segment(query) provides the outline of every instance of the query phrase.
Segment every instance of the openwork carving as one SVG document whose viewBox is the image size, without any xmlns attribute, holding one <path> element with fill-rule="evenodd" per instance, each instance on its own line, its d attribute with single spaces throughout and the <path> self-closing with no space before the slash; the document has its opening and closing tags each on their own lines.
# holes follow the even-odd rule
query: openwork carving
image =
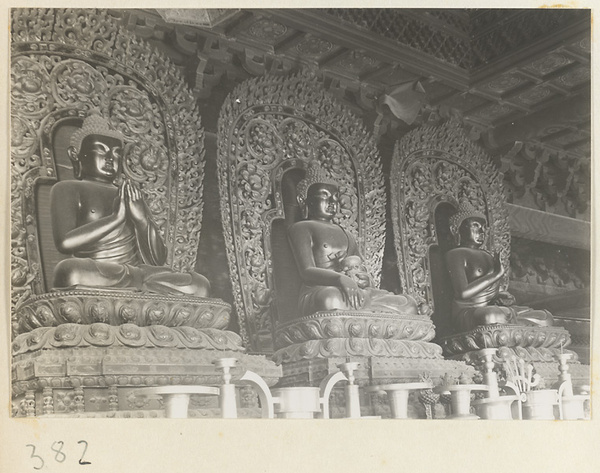
<svg viewBox="0 0 600 473">
<path fill-rule="evenodd" d="M 508 196 L 507 201 L 524 207 L 534 208 L 545 212 L 567 215 L 573 218 L 589 219 L 588 215 L 591 190 L 591 162 L 589 158 L 558 152 L 546 147 L 531 143 L 525 143 L 503 157 L 501 170 L 504 174 L 504 182 Z M 589 135 L 568 129 L 561 129 L 560 138 L 546 140 L 550 145 L 571 146 L 579 142 L 589 143 L 590 139 Z"/>
<path fill-rule="evenodd" d="M 96 111 L 108 118 L 125 137 L 124 175 L 139 184 L 169 249 L 168 266 L 177 271 L 194 270 L 202 214 L 203 134 L 195 102 L 178 69 L 164 56 L 123 28 L 118 19 L 101 10 L 57 9 L 14 9 L 12 18 L 11 129 L 11 215 L 12 221 L 11 252 L 13 327 L 18 326 L 15 308 L 35 294 L 41 294 L 46 290 L 41 273 L 38 223 L 36 218 L 35 191 L 37 183 L 56 181 L 58 171 L 53 141 L 55 134 L 64 126 L 78 126 L 89 112 Z"/>
<path fill-rule="evenodd" d="M 285 218 L 281 182 L 284 172 L 291 169 L 305 169 L 310 160 L 318 160 L 342 187 L 341 211 L 335 220 L 354 236 L 378 285 L 383 257 L 385 198 L 382 175 L 375 143 L 358 119 L 324 90 L 314 77 L 301 73 L 290 77 L 265 77 L 251 80 L 239 85 L 224 103 L 219 123 L 219 150 L 218 161 L 224 229 L 235 301 L 242 337 L 255 350 L 272 351 L 273 324 L 277 317 L 273 302 L 271 227 L 275 220 Z M 261 342 L 260 334 L 267 334 Z"/>
<path fill-rule="evenodd" d="M 392 218 L 394 225 L 394 238 L 400 276 L 402 292 L 411 294 L 423 308 L 428 308 L 429 314 L 435 310 L 432 287 L 429 254 L 430 246 L 439 244 L 435 218 L 436 207 L 441 203 L 447 203 L 456 208 L 462 201 L 467 201 L 486 216 L 490 229 L 487 249 L 493 253 L 500 253 L 503 264 L 507 268 L 510 249 L 510 233 L 508 223 L 508 214 L 505 208 L 501 175 L 483 150 L 469 139 L 458 121 L 449 120 L 440 125 L 426 125 L 410 132 L 397 143 L 394 153 L 391 178 Z M 508 278 L 505 274 L 503 281 L 503 290 L 508 286 Z"/>
</svg>

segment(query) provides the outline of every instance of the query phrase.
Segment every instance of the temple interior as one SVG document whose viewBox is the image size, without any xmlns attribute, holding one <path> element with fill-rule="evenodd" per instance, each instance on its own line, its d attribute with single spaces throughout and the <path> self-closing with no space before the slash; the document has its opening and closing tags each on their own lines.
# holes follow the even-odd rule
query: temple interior
<svg viewBox="0 0 600 473">
<path fill-rule="evenodd" d="M 188 417 L 556 419 L 589 419 L 590 368 L 591 130 L 591 11 L 584 9 L 18 9 L 11 13 L 11 238 L 12 414 L 18 417 Z M 126 230 L 115 238 L 116 224 L 72 250 L 70 234 L 114 216 Z M 90 168 L 89 157 L 109 154 L 111 175 Z M 125 261 L 113 256 L 127 246 L 138 255 Z M 85 215 L 69 216 L 69 210 L 89 206 Z M 352 255 L 358 259 L 353 273 L 344 266 Z M 95 151 L 84 152 L 92 136 Z"/>
</svg>

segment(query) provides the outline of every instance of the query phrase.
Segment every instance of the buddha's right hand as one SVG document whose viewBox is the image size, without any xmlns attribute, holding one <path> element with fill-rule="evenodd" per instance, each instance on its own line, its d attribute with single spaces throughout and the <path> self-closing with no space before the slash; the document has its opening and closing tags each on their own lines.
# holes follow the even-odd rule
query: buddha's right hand
<svg viewBox="0 0 600 473">
<path fill-rule="evenodd" d="M 354 280 L 347 276 L 342 274 L 339 280 L 339 287 L 344 297 L 347 304 L 351 307 L 355 309 L 359 308 L 363 305 L 364 301 L 364 297 L 357 284 Z"/>
</svg>

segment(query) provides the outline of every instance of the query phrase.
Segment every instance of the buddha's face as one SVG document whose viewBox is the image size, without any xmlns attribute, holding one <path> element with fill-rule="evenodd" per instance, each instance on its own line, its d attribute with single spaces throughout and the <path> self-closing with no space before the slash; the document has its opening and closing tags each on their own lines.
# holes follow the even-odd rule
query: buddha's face
<svg viewBox="0 0 600 473">
<path fill-rule="evenodd" d="M 359 256 L 351 255 L 353 256 L 348 256 L 342 260 L 341 264 L 341 268 L 343 272 L 358 271 L 362 269 L 362 261 Z"/>
<path fill-rule="evenodd" d="M 460 227 L 460 242 L 461 246 L 471 246 L 480 247 L 484 244 L 486 237 L 486 225 L 485 221 L 479 218 L 467 218 L 462 223 Z"/>
<path fill-rule="evenodd" d="M 330 220 L 335 216 L 339 209 L 339 191 L 338 187 L 332 184 L 317 183 L 310 186 L 307 192 L 306 205 L 309 219 L 324 220 Z"/>
<path fill-rule="evenodd" d="M 82 178 L 109 182 L 113 182 L 117 176 L 122 152 L 122 142 L 117 138 L 98 135 L 90 135 L 82 141 L 81 149 L 78 157 L 80 165 L 80 174 Z"/>
</svg>

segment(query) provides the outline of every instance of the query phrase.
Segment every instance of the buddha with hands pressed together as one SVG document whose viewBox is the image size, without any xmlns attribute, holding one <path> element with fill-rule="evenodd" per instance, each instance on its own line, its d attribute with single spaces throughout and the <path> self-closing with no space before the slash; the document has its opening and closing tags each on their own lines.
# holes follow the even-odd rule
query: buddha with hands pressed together
<svg viewBox="0 0 600 473">
<path fill-rule="evenodd" d="M 483 248 L 486 240 L 487 221 L 484 215 L 469 204 L 461 204 L 457 213 L 450 218 L 450 228 L 458 243 L 458 247 L 446 252 L 446 263 L 451 279 L 454 291 L 454 300 L 452 309 L 453 325 L 456 332 L 464 332 L 481 325 L 498 324 L 509 324 L 543 326 L 551 326 L 553 322 L 551 314 L 544 310 L 534 310 L 530 308 L 513 305 L 515 301 L 512 295 L 500 290 L 501 279 L 505 272 L 499 254 L 493 256 Z"/>
<path fill-rule="evenodd" d="M 51 192 L 51 212 L 54 240 L 58 250 L 73 257 L 60 261 L 55 270 L 53 284 L 55 288 L 89 287 L 110 289 L 123 288 L 165 294 L 207 297 L 210 285 L 207 279 L 197 273 L 177 273 L 164 266 L 167 256 L 167 251 L 139 188 L 128 179 L 124 179 L 118 187 L 115 183 L 120 171 L 123 138 L 121 134 L 111 129 L 105 119 L 97 115 L 90 115 L 84 122 L 82 128 L 73 134 L 68 151 L 77 180 L 62 181 L 55 184 Z"/>
<path fill-rule="evenodd" d="M 354 310 L 387 313 L 399 315 L 418 315 L 417 304 L 411 296 L 398 295 L 372 287 L 372 280 L 364 264 L 355 239 L 333 220 L 339 209 L 339 186 L 314 162 L 308 169 L 306 177 L 297 185 L 297 196 L 300 206 L 304 212 L 305 220 L 293 224 L 289 229 L 289 240 L 303 284 L 299 299 L 299 312 L 302 317 L 321 311 L 344 310 Z"/>
</svg>

